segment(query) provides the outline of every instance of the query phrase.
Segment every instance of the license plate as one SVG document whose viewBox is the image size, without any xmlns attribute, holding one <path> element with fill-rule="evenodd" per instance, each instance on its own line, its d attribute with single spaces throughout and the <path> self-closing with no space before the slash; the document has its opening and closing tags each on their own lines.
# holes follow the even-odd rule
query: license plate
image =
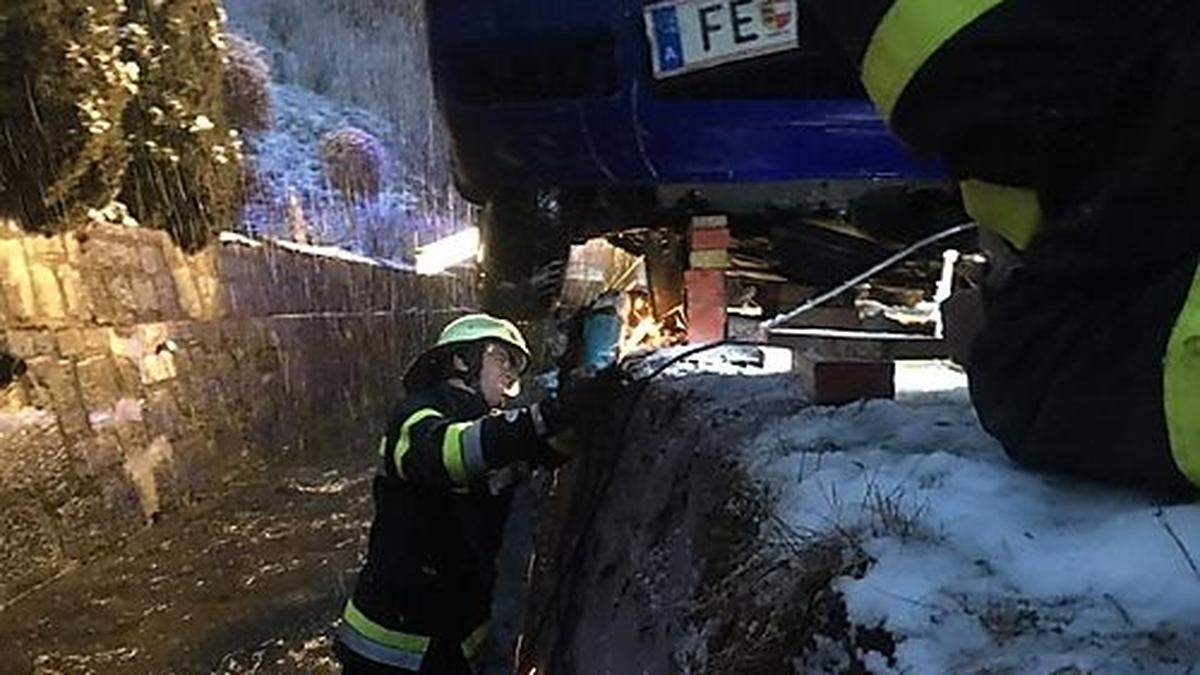
<svg viewBox="0 0 1200 675">
<path fill-rule="evenodd" d="M 651 50 L 654 78 L 662 79 L 737 61 L 799 48 L 799 40 L 797 0 L 669 0 L 645 6 L 644 11 L 646 29 Z"/>
</svg>

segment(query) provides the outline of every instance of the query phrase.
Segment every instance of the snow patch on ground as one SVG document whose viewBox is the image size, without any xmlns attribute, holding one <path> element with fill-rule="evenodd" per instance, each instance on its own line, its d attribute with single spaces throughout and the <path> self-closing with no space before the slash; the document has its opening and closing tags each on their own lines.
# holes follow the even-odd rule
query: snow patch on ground
<svg viewBox="0 0 1200 675">
<path fill-rule="evenodd" d="M 639 379 L 661 370 L 658 376 L 676 379 L 696 375 L 739 376 L 767 376 L 790 372 L 793 367 L 793 357 L 791 349 L 767 346 L 717 345 L 709 347 L 692 345 L 665 348 L 639 355 L 632 355 L 627 366 L 630 374 Z"/>
<path fill-rule="evenodd" d="M 898 642 L 894 659 L 875 654 L 859 655 L 874 671 L 917 674 L 951 672 L 1175 672 L 1192 672 L 1200 652 L 1200 574 L 1194 566 L 1200 554 L 1200 504 L 1161 505 L 1150 496 L 1026 472 L 1009 461 L 999 445 L 982 430 L 967 397 L 965 375 L 946 363 L 900 364 L 897 400 L 810 408 L 790 417 L 767 421 L 744 455 L 750 474 L 766 481 L 777 500 L 777 515 L 806 537 L 851 536 L 873 561 L 862 578 L 842 577 L 835 582 L 844 597 L 852 624 L 889 631 Z M 746 374 L 745 355 L 725 349 L 676 367 L 669 374 L 705 373 Z M 668 354 L 653 359 L 660 366 Z"/>
</svg>

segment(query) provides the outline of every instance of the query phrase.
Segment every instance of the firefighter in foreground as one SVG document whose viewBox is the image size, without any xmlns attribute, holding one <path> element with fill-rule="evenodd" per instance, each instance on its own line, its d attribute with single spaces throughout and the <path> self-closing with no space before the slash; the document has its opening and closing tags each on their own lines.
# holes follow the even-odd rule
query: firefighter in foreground
<svg viewBox="0 0 1200 675">
<path fill-rule="evenodd" d="M 1002 237 L 1000 264 L 984 288 L 985 323 L 972 348 L 968 370 L 973 400 L 983 424 L 1018 462 L 1036 468 L 1192 497 L 1200 483 L 1200 67 L 1200 2 L 1182 0 L 812 0 L 805 4 L 840 41 L 860 68 L 863 85 L 893 131 L 919 154 L 938 157 L 961 184 L 966 209 L 984 229 Z"/>
<path fill-rule="evenodd" d="M 383 472 L 374 481 L 375 516 L 370 533 L 368 556 L 351 599 L 346 604 L 335 650 L 347 673 L 434 673 L 441 675 L 469 673 L 486 640 L 496 560 L 520 461 L 552 466 L 565 459 L 549 442 L 572 425 L 572 411 L 587 408 L 588 392 L 597 390 L 594 378 L 578 378 L 563 385 L 561 395 L 526 408 L 504 410 L 531 358 L 521 332 L 509 321 L 477 313 L 456 320 L 445 328 L 436 344 L 413 364 L 403 381 L 409 395 L 396 412 L 379 447 Z"/>
</svg>

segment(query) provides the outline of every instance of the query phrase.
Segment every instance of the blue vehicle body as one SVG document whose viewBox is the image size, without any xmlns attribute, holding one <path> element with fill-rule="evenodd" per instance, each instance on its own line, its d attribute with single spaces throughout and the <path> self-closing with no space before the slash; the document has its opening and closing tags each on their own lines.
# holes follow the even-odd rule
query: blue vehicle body
<svg viewBox="0 0 1200 675">
<path fill-rule="evenodd" d="M 818 40 L 819 26 L 805 18 L 801 24 L 802 53 L 781 58 L 766 57 L 716 69 L 725 73 L 687 75 L 674 82 L 653 79 L 642 0 L 429 0 L 428 9 L 431 59 L 436 92 L 452 136 L 456 177 L 465 195 L 480 202 L 508 186 L 613 188 L 678 184 L 735 183 L 939 177 L 937 166 L 917 162 L 894 140 L 851 76 L 848 62 Z M 725 95 L 730 88 L 755 77 L 751 90 Z"/>
</svg>

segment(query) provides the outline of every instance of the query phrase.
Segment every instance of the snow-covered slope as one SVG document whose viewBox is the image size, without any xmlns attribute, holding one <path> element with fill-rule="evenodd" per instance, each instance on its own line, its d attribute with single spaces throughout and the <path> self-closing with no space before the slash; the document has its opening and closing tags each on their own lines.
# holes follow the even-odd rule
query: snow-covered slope
<svg viewBox="0 0 1200 675">
<path fill-rule="evenodd" d="M 965 377 L 944 364 L 902 367 L 897 375 L 898 399 L 831 408 L 811 407 L 794 416 L 769 421 L 742 455 L 750 474 L 766 480 L 776 498 L 777 515 L 805 537 L 847 537 L 872 561 L 861 578 L 846 576 L 836 580 L 853 624 L 884 629 L 896 639 L 895 655 L 859 654 L 860 659 L 877 673 L 1188 673 L 1200 669 L 1200 504 L 1162 505 L 1149 496 L 1025 472 L 1008 461 L 997 443 L 982 431 L 967 398 Z M 805 673 L 837 669 L 840 656 L 818 650 L 796 666 Z M 710 364 L 723 372 L 729 359 Z"/>
<path fill-rule="evenodd" d="M 244 216 L 245 229 L 254 235 L 291 238 L 290 224 L 301 214 L 313 242 L 338 246 L 376 257 L 405 260 L 418 239 L 425 243 L 456 227 L 444 216 L 435 215 L 421 203 L 422 180 L 405 163 L 406 148 L 389 123 L 367 111 L 346 106 L 293 85 L 273 84 L 271 90 L 274 125 L 269 131 L 249 136 L 246 147 L 255 175 L 255 182 Z M 324 176 L 320 156 L 320 142 L 323 134 L 349 125 L 368 131 L 385 143 L 391 157 L 380 196 L 365 203 L 349 204 Z"/>
</svg>

